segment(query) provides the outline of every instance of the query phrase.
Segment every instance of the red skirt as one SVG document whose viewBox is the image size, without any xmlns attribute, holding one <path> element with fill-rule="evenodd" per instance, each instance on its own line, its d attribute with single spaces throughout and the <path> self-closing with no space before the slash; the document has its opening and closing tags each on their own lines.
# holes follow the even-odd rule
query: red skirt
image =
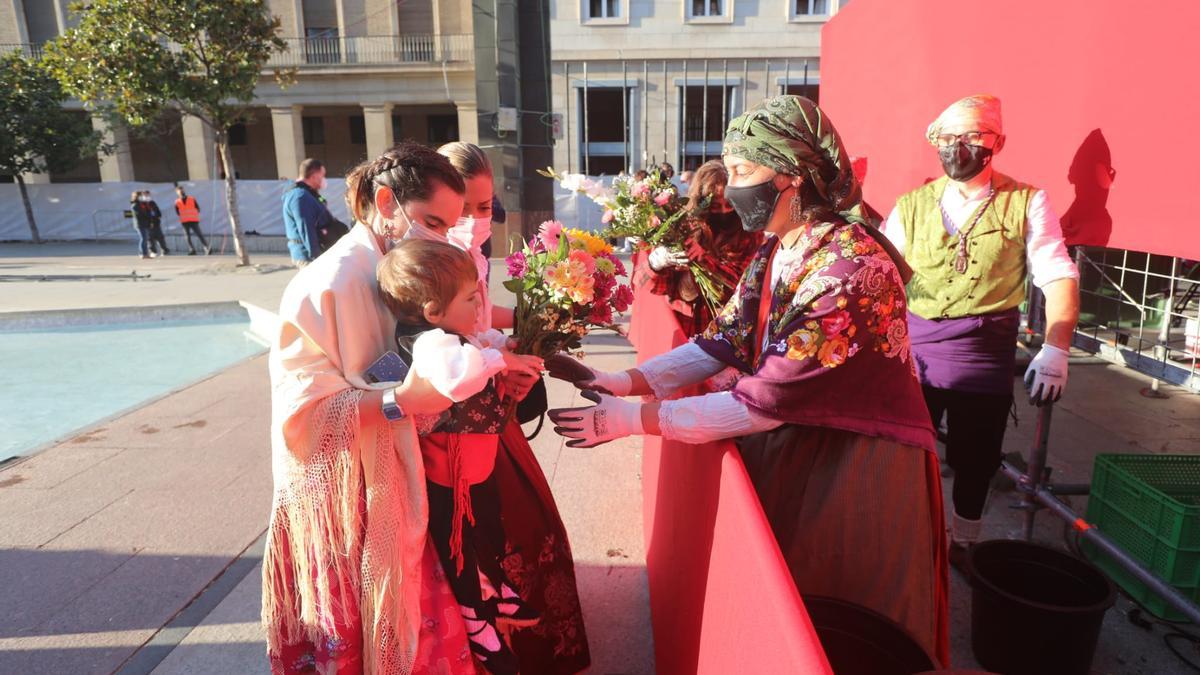
<svg viewBox="0 0 1200 675">
<path fill-rule="evenodd" d="M 505 530 L 508 538 L 508 555 L 503 561 L 504 570 L 517 587 L 519 594 L 543 615 L 540 623 L 532 627 L 514 631 L 511 636 L 512 647 L 519 660 L 521 672 L 551 675 L 567 675 L 581 672 L 591 664 L 590 655 L 576 583 L 573 559 L 567 535 L 546 477 L 519 425 L 514 421 L 503 431 L 494 469 Z"/>
</svg>

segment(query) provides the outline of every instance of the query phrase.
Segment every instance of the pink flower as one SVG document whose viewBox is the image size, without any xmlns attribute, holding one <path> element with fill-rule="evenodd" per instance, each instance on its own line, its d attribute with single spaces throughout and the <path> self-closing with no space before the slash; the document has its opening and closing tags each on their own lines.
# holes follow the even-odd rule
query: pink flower
<svg viewBox="0 0 1200 675">
<path fill-rule="evenodd" d="M 617 288 L 612 301 L 613 307 L 619 312 L 625 312 L 631 305 L 634 299 L 634 295 L 630 286 L 626 285 L 620 285 Z"/>
<path fill-rule="evenodd" d="M 596 267 L 594 258 L 585 251 L 581 250 L 572 250 L 569 255 L 569 261 L 579 262 L 582 266 L 586 274 L 591 275 L 595 273 Z"/>
<path fill-rule="evenodd" d="M 564 228 L 563 224 L 558 221 L 553 220 L 544 222 L 540 225 L 538 237 L 546 250 L 553 251 L 558 249 L 560 240 L 560 236 Z"/>
<path fill-rule="evenodd" d="M 615 217 L 615 212 L 610 209 L 606 209 L 601 219 L 601 223 L 607 224 L 611 223 Z"/>
<path fill-rule="evenodd" d="M 674 196 L 670 190 L 662 190 L 654 197 L 654 203 L 659 206 L 664 206 L 668 204 Z"/>
<path fill-rule="evenodd" d="M 649 220 L 650 226 L 652 227 L 656 227 L 660 226 L 662 222 L 660 218 L 656 215 L 652 215 Z"/>
<path fill-rule="evenodd" d="M 523 276 L 527 269 L 527 262 L 523 252 L 517 251 L 506 258 L 506 262 L 508 269 L 509 276 L 515 278 Z"/>
<path fill-rule="evenodd" d="M 633 185 L 630 193 L 633 198 L 638 199 L 648 197 L 650 193 L 650 189 L 647 183 L 643 182 L 638 182 Z"/>
<path fill-rule="evenodd" d="M 841 309 L 822 319 L 821 324 L 822 331 L 827 338 L 831 338 L 840 334 L 847 330 L 852 325 L 852 317 L 846 310 Z"/>
</svg>

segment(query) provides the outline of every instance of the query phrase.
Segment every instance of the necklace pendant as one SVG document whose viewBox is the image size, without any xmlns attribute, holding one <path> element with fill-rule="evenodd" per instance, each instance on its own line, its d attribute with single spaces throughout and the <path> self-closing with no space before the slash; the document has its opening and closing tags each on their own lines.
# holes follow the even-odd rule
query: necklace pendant
<svg viewBox="0 0 1200 675">
<path fill-rule="evenodd" d="M 967 270 L 968 264 L 968 260 L 964 257 L 961 256 L 956 259 L 954 266 L 957 273 L 961 274 L 965 274 Z"/>
</svg>

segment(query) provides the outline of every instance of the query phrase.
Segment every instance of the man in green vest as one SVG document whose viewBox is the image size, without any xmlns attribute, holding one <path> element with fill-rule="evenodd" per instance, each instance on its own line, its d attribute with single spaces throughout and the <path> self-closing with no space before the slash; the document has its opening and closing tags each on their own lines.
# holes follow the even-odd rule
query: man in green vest
<svg viewBox="0 0 1200 675">
<path fill-rule="evenodd" d="M 899 198 L 883 229 L 915 271 L 907 287 L 912 352 L 935 428 L 946 418 L 946 460 L 955 472 L 950 560 L 958 565 L 966 548 L 979 539 L 989 484 L 1001 461 L 1003 439 L 1012 402 L 1016 339 L 1028 273 L 1046 297 L 1046 341 L 1024 375 L 1031 403 L 1042 405 L 1058 400 L 1066 385 L 1070 341 L 1078 316 L 1078 272 L 1065 247 L 1059 222 L 1043 191 L 993 170 L 993 159 L 1004 147 L 999 98 L 985 94 L 963 98 L 946 109 L 927 129 L 928 142 L 937 150 L 945 175 Z"/>
</svg>

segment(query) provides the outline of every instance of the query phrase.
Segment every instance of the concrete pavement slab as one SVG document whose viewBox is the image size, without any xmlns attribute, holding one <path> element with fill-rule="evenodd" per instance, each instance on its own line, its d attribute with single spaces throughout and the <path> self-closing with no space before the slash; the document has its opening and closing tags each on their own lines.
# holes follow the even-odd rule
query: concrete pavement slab
<svg viewBox="0 0 1200 675">
<path fill-rule="evenodd" d="M 261 565 L 252 569 L 219 606 L 174 649 L 154 671 L 154 675 L 223 675 L 234 673 L 241 675 L 269 675 L 270 669 L 266 659 L 266 638 L 260 622 L 261 596 Z"/>
</svg>

